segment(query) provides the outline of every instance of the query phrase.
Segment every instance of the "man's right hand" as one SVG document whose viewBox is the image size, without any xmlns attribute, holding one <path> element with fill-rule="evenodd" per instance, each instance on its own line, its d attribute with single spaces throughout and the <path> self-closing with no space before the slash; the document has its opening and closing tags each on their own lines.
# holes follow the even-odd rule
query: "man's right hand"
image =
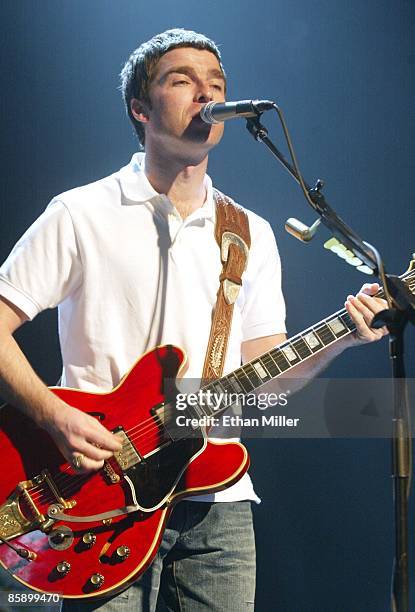
<svg viewBox="0 0 415 612">
<path fill-rule="evenodd" d="M 105 461 L 110 458 L 114 452 L 121 450 L 122 445 L 119 439 L 109 431 L 95 418 L 63 402 L 61 406 L 56 406 L 53 412 L 42 425 L 49 433 L 68 462 L 81 473 L 101 469 Z"/>
<path fill-rule="evenodd" d="M 93 417 L 67 404 L 55 395 L 39 378 L 30 365 L 13 337 L 14 332 L 28 319 L 25 314 L 5 299 L 0 296 L 0 393 L 3 399 L 23 412 L 48 431 L 67 461 L 73 466 L 79 465 L 79 471 L 90 471 L 100 469 L 106 459 L 110 458 L 114 452 L 121 450 L 121 442 Z"/>
</svg>

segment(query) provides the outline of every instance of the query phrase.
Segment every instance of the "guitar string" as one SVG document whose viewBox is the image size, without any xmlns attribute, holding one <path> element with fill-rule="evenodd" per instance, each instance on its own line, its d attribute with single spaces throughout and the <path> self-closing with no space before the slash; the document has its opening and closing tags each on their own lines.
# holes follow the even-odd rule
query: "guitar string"
<svg viewBox="0 0 415 612">
<path fill-rule="evenodd" d="M 69 464 L 59 474 L 52 476 L 54 482 L 62 488 L 70 481 L 73 484 L 76 479 L 83 478 L 87 478 L 89 474 L 83 475 L 71 474 L 72 468 Z M 145 429 L 149 431 L 152 429 L 154 434 L 152 438 L 147 437 L 146 442 L 151 442 L 149 448 L 144 450 L 140 448 L 142 454 L 144 455 L 155 448 L 153 442 L 158 442 L 165 443 L 172 440 L 164 436 L 166 435 L 155 425 L 153 420 L 153 427 L 147 426 Z M 44 486 L 42 482 L 41 484 L 37 485 L 31 489 L 31 494 L 35 493 L 37 494 L 31 496 L 36 502 L 43 493 L 44 495 Z M 126 453 L 123 453 L 123 457 L 128 460 L 134 458 L 136 454 L 134 449 L 132 449 Z M 130 446 L 129 441 L 126 441 L 123 445 L 123 448 L 127 448 Z M 135 435 L 130 441 L 133 442 L 138 438 Z"/>
<path fill-rule="evenodd" d="M 126 432 L 129 436 L 131 442 L 137 441 L 137 440 L 146 436 L 146 443 L 157 441 L 158 442 L 163 438 L 163 434 L 155 423 L 159 422 L 163 427 L 163 423 L 159 417 L 156 415 L 147 419 L 140 424 L 135 426 Z M 63 479 L 69 479 L 71 484 L 75 484 L 75 480 L 79 481 L 90 477 L 90 474 L 80 475 L 63 474 L 61 473 L 55 477 L 55 481 L 60 480 L 59 484 L 63 484 Z M 133 458 L 136 450 L 132 449 L 123 455 L 127 458 Z M 39 498 L 43 494 L 45 494 L 42 484 L 32 488 L 31 493 L 39 488 L 43 489 L 39 493 Z M 412 291 L 415 287 L 415 283 L 406 283 Z M 138 429 L 139 429 L 138 435 L 131 436 L 130 433 Z M 148 438 L 148 433 L 153 429 L 153 438 Z M 408 273 L 407 277 L 415 276 L 415 271 Z M 63 469 L 65 473 L 72 468 L 69 466 Z M 147 451 L 154 450 L 152 443 Z M 347 311 L 343 310 L 337 317 L 338 318 Z M 172 441 L 168 438 L 165 438 L 164 443 Z M 142 456 L 147 453 L 140 448 Z M 122 445 L 125 446 L 129 446 L 128 442 Z M 335 337 L 332 341 L 333 342 L 339 338 Z M 328 316 L 324 321 L 331 319 Z M 381 289 L 378 293 L 379 294 L 383 293 Z M 172 421 L 171 417 L 167 417 Z"/>
<path fill-rule="evenodd" d="M 166 435 L 158 428 L 157 420 L 161 426 L 162 423 L 159 417 L 152 419 L 147 419 L 147 421 L 151 421 L 151 424 L 146 425 L 143 429 L 143 433 L 138 437 L 148 436 L 146 435 L 153 430 L 157 437 L 161 437 Z M 136 435 L 125 442 L 123 442 L 122 449 L 130 446 L 129 441 L 133 442 L 137 439 Z M 62 482 L 62 476 L 65 477 L 65 476 L 62 472 L 56 475 L 56 479 L 60 479 L 60 482 Z M 73 468 L 68 464 L 68 466 L 64 468 L 63 472 L 67 472 Z M 42 486 L 41 484 L 32 488 L 31 491 L 36 491 L 36 489 Z M 133 427 L 132 430 L 127 430 L 127 434 L 138 427 Z M 166 437 L 164 441 L 168 441 L 170 439 Z M 130 451 L 134 454 L 134 448 Z M 145 452 L 139 454 L 147 454 Z M 70 472 L 67 476 L 71 476 Z M 124 456 L 126 455 L 124 452 Z"/>
<path fill-rule="evenodd" d="M 171 441 L 171 438 L 166 436 L 166 434 L 155 425 L 155 419 L 149 419 L 152 424 L 140 429 L 139 435 L 129 436 L 129 440 L 123 443 L 123 448 L 127 448 L 131 449 L 123 453 L 123 457 L 126 459 L 134 459 L 136 455 L 136 450 L 130 447 L 130 443 L 136 442 L 141 438 L 145 437 L 146 446 L 139 449 L 139 454 L 143 456 L 154 449 L 155 443 L 161 445 Z M 61 486 L 65 486 L 68 480 L 73 482 L 74 476 L 68 471 L 72 469 L 69 464 L 62 472 L 54 477 L 54 481 Z M 43 483 L 31 489 L 31 493 L 35 492 L 39 489 L 42 489 L 39 491 L 40 497 L 43 493 Z M 171 415 L 167 415 L 165 422 L 174 420 Z M 127 433 L 141 426 L 136 426 L 130 430 L 127 430 Z M 33 494 L 33 498 L 37 500 L 37 498 Z M 161 424 L 161 419 L 157 419 Z"/>
<path fill-rule="evenodd" d="M 146 419 L 125 432 L 125 433 L 129 435 L 130 439 L 132 438 L 132 434 L 136 429 L 140 429 L 140 436 L 146 435 L 149 429 L 152 429 L 155 422 L 163 427 L 163 422 L 158 415 L 153 416 Z M 323 323 L 324 324 L 331 319 L 334 315 L 331 315 L 325 319 L 312 328 L 315 328 Z M 344 313 L 345 315 L 347 311 L 344 309 L 339 312 L 335 318 L 340 318 Z M 415 271 L 408 273 L 407 277 L 410 278 L 413 276 L 415 277 Z M 292 337 L 291 342 L 298 337 L 302 337 L 302 333 Z M 411 289 L 415 288 L 415 284 L 406 283 Z M 377 294 L 383 294 L 382 288 Z M 333 341 L 337 339 L 337 337 L 333 339 Z"/>
<path fill-rule="evenodd" d="M 160 425 L 162 424 L 160 419 L 157 415 L 154 419 L 148 419 L 143 422 L 150 421 L 151 421 L 151 426 L 148 425 L 143 429 L 147 432 L 154 428 L 154 424 L 158 421 Z M 62 476 L 65 477 L 65 475 L 61 473 L 57 474 L 54 478 L 59 479 L 61 483 L 62 481 Z M 63 472 L 67 472 L 73 468 L 69 465 L 69 464 L 64 468 Z M 129 442 L 127 441 L 123 443 L 122 448 L 128 447 L 129 446 Z M 36 489 L 42 486 L 41 484 L 37 485 L 30 490 L 32 491 L 36 491 Z M 72 477 L 70 473 L 66 475 L 70 477 Z M 126 434 L 127 433 L 132 430 L 127 430 Z M 135 427 L 131 429 L 136 429 L 136 427 Z M 158 428 L 157 431 L 161 431 Z"/>
<path fill-rule="evenodd" d="M 135 426 L 126 432 L 129 436 L 130 440 L 135 441 L 147 435 L 148 431 L 152 429 L 153 422 L 149 427 L 145 428 L 146 427 L 142 428 L 142 425 L 147 421 L 144 421 L 140 424 Z M 345 315 L 347 311 L 345 309 L 339 312 L 335 318 L 340 318 L 344 313 Z M 140 429 L 138 436 L 132 436 L 132 432 L 138 429 Z M 415 284 L 408 284 L 411 289 L 415 288 Z M 332 343 L 338 339 L 337 336 L 333 338 Z M 415 275 L 415 271 L 409 275 L 413 276 L 411 274 Z M 327 317 L 326 321 L 330 319 L 333 315 L 331 317 Z M 148 419 L 148 421 L 152 422 L 152 419 Z M 382 293 L 381 289 L 378 293 Z M 350 329 L 348 333 L 352 333 Z M 300 338 L 303 334 L 299 334 Z M 295 335 L 293 339 L 297 337 Z M 160 424 L 163 425 L 163 423 Z"/>
<path fill-rule="evenodd" d="M 154 419 L 147 419 L 153 422 L 153 427 L 146 426 L 143 429 L 142 424 L 134 427 L 126 432 L 126 433 L 130 434 L 130 432 L 140 428 L 139 435 L 129 436 L 130 441 L 132 442 L 136 441 L 146 435 L 142 433 L 144 430 L 149 431 L 152 429 L 154 430 Z M 79 483 L 79 476 L 71 476 L 71 474 L 67 474 L 66 477 L 70 479 L 70 482 L 65 483 L 65 485 L 71 484 L 75 485 L 75 480 Z M 155 439 L 159 441 L 161 431 L 156 427 L 155 435 Z M 126 454 L 127 456 L 134 457 L 135 455 L 134 449 L 130 449 L 132 450 Z M 154 446 L 153 444 L 149 446 L 149 450 L 153 450 Z M 67 488 L 62 494 L 66 494 L 70 491 Z M 153 441 L 147 437 L 146 443 Z M 59 484 L 63 484 L 63 480 L 61 477 Z M 334 337 L 332 341 L 333 342 L 338 338 Z M 147 454 L 141 449 L 140 449 L 143 454 Z M 65 471 L 70 469 L 69 465 Z M 128 441 L 126 444 L 128 445 Z M 72 489 L 72 485 L 70 488 Z"/>
<path fill-rule="evenodd" d="M 127 431 L 128 434 L 136 429 L 140 429 L 139 435 L 129 436 L 131 442 L 135 442 L 140 438 L 146 436 L 146 442 L 149 443 L 155 441 L 160 442 L 160 437 L 163 441 L 163 435 L 158 428 L 154 426 L 156 419 L 161 423 L 161 422 L 157 415 L 155 418 L 146 419 L 152 423 L 143 428 L 142 425 L 147 422 L 145 421 L 141 424 L 134 427 Z M 79 475 L 73 476 L 71 474 L 61 475 L 70 479 L 71 483 L 75 484 L 74 479 L 78 480 L 83 477 Z M 128 459 L 135 457 L 135 451 L 132 449 L 123 455 Z M 153 438 L 149 438 L 147 434 L 153 429 Z M 409 288 L 411 289 L 415 288 L 415 284 L 409 283 Z M 154 445 L 150 443 L 149 451 L 154 449 Z M 145 455 L 147 452 L 141 449 L 141 454 Z M 85 474 L 82 479 L 88 478 L 89 474 Z M 169 438 L 165 438 L 164 442 L 170 442 Z M 59 482 L 63 484 L 63 480 L 61 477 Z M 65 471 L 71 468 L 68 466 Z M 128 446 L 128 442 L 123 446 Z"/>
<path fill-rule="evenodd" d="M 147 437 L 146 442 L 148 443 L 156 439 L 158 443 L 162 437 L 160 430 L 157 428 L 147 426 L 146 428 L 141 428 L 139 436 L 130 436 L 130 441 L 132 442 L 136 441 L 140 438 L 144 437 L 145 433 L 142 433 L 146 430 L 149 431 L 153 428 L 154 432 L 153 439 Z M 68 480 L 69 477 L 69 481 L 64 485 L 63 478 L 60 478 L 59 485 L 64 486 L 68 484 L 75 485 L 75 479 L 77 486 L 80 481 L 89 478 L 89 474 L 72 476 L 71 474 L 61 475 Z M 131 451 L 124 453 L 124 458 L 132 458 L 136 455 L 134 449 L 129 450 Z M 41 490 L 38 497 L 33 496 L 36 501 L 46 492 Z M 140 427 L 141 426 L 136 426 L 130 430 L 127 430 L 127 433 Z M 151 444 L 148 450 L 154 450 L 154 445 Z M 63 493 L 64 495 L 70 490 L 66 489 Z M 147 453 L 141 449 L 142 455 Z M 71 468 L 69 467 L 64 469 L 66 471 Z M 37 489 L 34 488 L 30 491 L 32 492 Z M 127 443 L 122 446 L 128 446 L 128 441 Z M 166 442 L 171 440 L 165 439 Z M 153 426 L 155 420 L 153 418 Z"/>
<path fill-rule="evenodd" d="M 146 419 L 152 424 L 148 424 L 143 428 L 141 424 L 126 431 L 129 435 L 131 431 L 139 429 L 138 435 L 129 436 L 129 440 L 122 444 L 124 448 L 129 448 L 130 450 L 122 454 L 126 460 L 135 458 L 136 454 L 135 449 L 130 447 L 130 442 L 136 442 L 141 438 L 145 437 L 146 447 L 139 448 L 139 453 L 143 456 L 154 449 L 155 443 L 162 445 L 168 442 L 171 442 L 171 438 L 166 435 L 154 422 L 157 421 L 162 424 L 161 418 L 157 417 L 152 419 Z M 72 485 L 77 484 L 82 475 L 71 475 L 72 468 L 69 464 L 62 472 L 54 476 L 54 482 L 60 486 L 62 497 L 68 490 L 63 488 L 70 484 L 72 490 Z M 31 490 L 33 500 L 36 501 L 43 495 L 45 495 L 45 488 L 42 482 Z M 174 414 L 172 415 L 167 412 L 167 418 L 163 421 L 174 421 Z M 88 473 L 84 477 L 88 477 Z"/>
<path fill-rule="evenodd" d="M 81 486 L 82 482 L 90 478 L 91 474 L 89 473 L 81 475 L 73 475 L 69 473 L 61 474 L 54 479 L 59 488 L 62 497 L 66 497 Z M 45 487 L 42 484 L 41 490 L 34 494 L 32 489 L 31 491 L 32 497 L 34 501 L 39 501 L 43 494 L 45 497 L 44 501 L 55 501 L 49 489 L 45 491 Z M 124 457 L 128 460 L 129 457 L 134 458 L 135 454 L 133 449 L 132 452 L 124 454 Z M 154 450 L 154 447 L 150 446 L 150 450 Z M 65 471 L 69 470 L 71 468 L 68 466 Z M 159 443 L 159 436 L 157 436 L 157 440 Z M 170 440 L 166 440 L 166 442 L 170 442 Z"/>
</svg>

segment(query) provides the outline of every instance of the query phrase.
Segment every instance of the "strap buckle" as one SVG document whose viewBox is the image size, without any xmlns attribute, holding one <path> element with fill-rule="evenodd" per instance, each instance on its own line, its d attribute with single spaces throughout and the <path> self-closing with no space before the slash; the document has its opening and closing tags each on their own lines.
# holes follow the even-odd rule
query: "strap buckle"
<svg viewBox="0 0 415 612">
<path fill-rule="evenodd" d="M 248 261 L 249 248 L 244 240 L 238 235 L 229 231 L 225 231 L 222 236 L 221 249 L 221 259 L 223 264 L 228 261 L 230 244 L 233 244 L 239 248 L 243 253 L 244 271 L 246 270 Z M 234 304 L 240 292 L 241 285 L 229 279 L 224 279 L 223 284 L 223 289 L 225 300 L 228 305 Z"/>
</svg>

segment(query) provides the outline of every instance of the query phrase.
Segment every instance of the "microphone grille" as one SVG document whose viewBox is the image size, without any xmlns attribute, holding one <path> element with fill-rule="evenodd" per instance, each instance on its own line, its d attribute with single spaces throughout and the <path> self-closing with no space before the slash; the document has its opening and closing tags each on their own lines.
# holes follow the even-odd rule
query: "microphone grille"
<svg viewBox="0 0 415 612">
<path fill-rule="evenodd" d="M 213 117 L 212 111 L 216 103 L 212 101 L 207 103 L 201 108 L 200 112 L 200 116 L 202 120 L 206 123 L 210 124 L 214 124 L 221 123 Z"/>
</svg>

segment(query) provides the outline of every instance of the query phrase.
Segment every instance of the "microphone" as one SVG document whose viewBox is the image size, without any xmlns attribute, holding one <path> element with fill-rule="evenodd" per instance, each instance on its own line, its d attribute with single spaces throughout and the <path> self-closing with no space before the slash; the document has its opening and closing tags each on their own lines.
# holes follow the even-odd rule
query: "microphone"
<svg viewBox="0 0 415 612">
<path fill-rule="evenodd" d="M 243 117 L 254 117 L 266 110 L 270 110 L 275 107 L 275 103 L 267 100 L 242 100 L 244 101 L 217 103 L 218 102 L 209 102 L 202 107 L 200 111 L 200 117 L 205 123 L 212 124 L 216 124 L 232 118 Z"/>
</svg>

